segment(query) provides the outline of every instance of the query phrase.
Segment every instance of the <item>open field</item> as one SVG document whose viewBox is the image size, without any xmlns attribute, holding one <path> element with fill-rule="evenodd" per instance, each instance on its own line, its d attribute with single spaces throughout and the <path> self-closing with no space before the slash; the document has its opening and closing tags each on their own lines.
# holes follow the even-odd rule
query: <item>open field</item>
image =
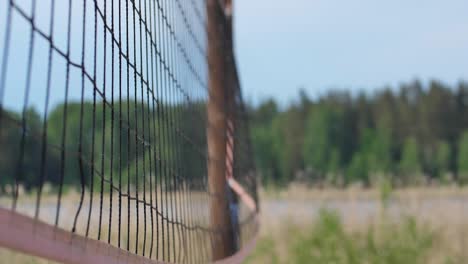
<svg viewBox="0 0 468 264">
<path fill-rule="evenodd" d="M 455 187 L 433 188 L 413 188 L 391 191 L 385 196 L 377 189 L 367 190 L 352 188 L 343 190 L 333 189 L 306 189 L 298 187 L 291 187 L 286 191 L 261 190 L 261 225 L 260 240 L 256 250 L 248 263 L 306 263 L 303 259 L 311 259 L 310 252 L 323 252 L 314 256 L 317 263 L 326 263 L 332 260 L 336 263 L 463 263 L 468 257 L 466 250 L 468 246 L 468 189 Z M 9 260 L 8 263 L 48 263 L 1 248 L 0 259 Z M 71 205 L 74 195 L 68 196 Z"/>
<path fill-rule="evenodd" d="M 262 221 L 261 238 L 256 251 L 248 263 L 310 263 L 304 260 L 312 260 L 316 263 L 463 263 L 468 259 L 466 251 L 468 244 L 468 189 L 455 187 L 433 188 L 411 188 L 394 191 L 383 196 L 380 190 L 347 189 L 343 190 L 310 190 L 298 187 L 292 187 L 287 190 L 277 191 L 262 191 Z"/>
<path fill-rule="evenodd" d="M 286 220 L 290 221 L 295 224 L 309 224 L 322 208 L 335 211 L 341 216 L 346 226 L 351 229 L 358 229 L 366 226 L 371 223 L 379 220 L 384 210 L 387 220 L 397 220 L 405 216 L 413 216 L 419 220 L 429 223 L 441 228 L 454 228 L 464 224 L 468 218 L 468 189 L 455 187 L 433 188 L 411 188 L 392 191 L 383 198 L 380 190 L 374 189 L 367 190 L 350 188 L 342 190 L 336 189 L 328 189 L 324 190 L 316 189 L 311 190 L 297 187 L 292 187 L 287 190 L 277 191 L 261 191 L 262 202 L 261 212 L 263 231 L 268 230 L 270 226 L 281 224 Z"/>
</svg>

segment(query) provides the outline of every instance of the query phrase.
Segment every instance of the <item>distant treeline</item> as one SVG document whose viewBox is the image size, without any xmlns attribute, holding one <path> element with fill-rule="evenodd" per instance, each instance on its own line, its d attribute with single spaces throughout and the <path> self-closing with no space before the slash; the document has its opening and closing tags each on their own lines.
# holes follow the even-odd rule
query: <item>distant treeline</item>
<svg viewBox="0 0 468 264">
<path fill-rule="evenodd" d="M 38 187 L 41 182 L 51 184 L 54 188 L 62 182 L 64 186 L 94 185 L 99 187 L 103 176 L 106 180 L 106 189 L 110 187 L 109 182 L 112 178 L 114 187 L 118 187 L 121 181 L 124 186 L 128 184 L 135 185 L 138 179 L 140 186 L 152 176 L 153 184 L 155 179 L 162 180 L 168 186 L 191 183 L 191 188 L 201 188 L 206 174 L 206 121 L 205 104 L 201 102 L 194 102 L 189 105 L 150 105 L 125 101 L 115 103 L 112 107 L 101 102 L 85 102 L 82 107 L 80 103 L 73 102 L 58 105 L 45 115 L 32 108 L 27 109 L 23 118 L 20 113 L 4 110 L 0 112 L 0 192 L 9 192 L 16 181 L 28 190 Z"/>
<path fill-rule="evenodd" d="M 303 91 L 299 93 L 299 99 L 285 108 L 279 106 L 274 100 L 267 100 L 256 107 L 249 106 L 251 137 L 253 145 L 257 170 L 264 184 L 283 186 L 295 180 L 311 184 L 343 186 L 355 183 L 371 186 L 383 178 L 399 186 L 434 183 L 468 183 L 468 83 L 461 82 L 453 88 L 433 80 L 426 86 L 417 81 L 396 88 L 386 88 L 372 94 L 361 93 L 353 94 L 347 91 L 334 91 L 313 100 Z M 144 174 L 147 181 L 151 175 L 171 186 L 181 179 L 186 179 L 193 184 L 192 188 L 206 184 L 206 108 L 203 102 L 181 105 L 176 104 L 156 106 L 125 101 L 115 103 L 113 107 L 98 101 L 94 106 L 93 102 L 60 104 L 45 115 L 32 108 L 27 109 L 23 119 L 20 113 L 4 110 L 0 112 L 0 193 L 15 184 L 15 179 L 27 189 L 36 188 L 40 182 L 47 182 L 56 187 L 62 180 L 65 186 L 100 184 L 103 176 L 108 183 L 112 175 L 114 186 L 118 186 L 120 178 L 123 184 L 134 185 L 138 175 Z"/>
<path fill-rule="evenodd" d="M 364 93 L 353 94 L 347 91 L 333 91 L 312 101 L 303 90 L 299 95 L 299 99 L 283 110 L 274 100 L 266 100 L 257 107 L 250 109 L 251 117 L 251 130 L 255 153 L 257 167 L 265 184 L 285 185 L 293 181 L 301 181 L 313 184 L 325 184 L 343 186 L 354 183 L 370 186 L 385 178 L 398 186 L 420 184 L 456 182 L 462 184 L 468 183 L 468 83 L 461 82 L 453 88 L 435 80 L 424 86 L 419 80 L 393 88 L 386 88 L 372 94 Z"/>
</svg>

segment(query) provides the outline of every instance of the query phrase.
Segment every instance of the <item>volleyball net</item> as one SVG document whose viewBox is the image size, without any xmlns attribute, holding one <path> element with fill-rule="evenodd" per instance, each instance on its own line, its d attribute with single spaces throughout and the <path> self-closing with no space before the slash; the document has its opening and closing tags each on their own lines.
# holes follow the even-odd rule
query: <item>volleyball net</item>
<svg viewBox="0 0 468 264">
<path fill-rule="evenodd" d="M 0 245 L 55 260 L 67 262 L 98 261 L 119 263 L 148 262 L 205 263 L 233 255 L 252 245 L 258 229 L 257 215 L 258 205 L 255 169 L 252 156 L 247 112 L 243 101 L 232 48 L 231 2 L 227 1 L 203 0 L 67 0 L 9 0 L 0 2 Z"/>
</svg>

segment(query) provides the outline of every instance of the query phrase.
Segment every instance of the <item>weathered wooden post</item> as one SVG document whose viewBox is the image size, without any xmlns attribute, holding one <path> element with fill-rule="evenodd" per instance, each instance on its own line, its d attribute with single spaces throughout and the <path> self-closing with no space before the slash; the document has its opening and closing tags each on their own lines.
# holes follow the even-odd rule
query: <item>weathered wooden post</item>
<svg viewBox="0 0 468 264">
<path fill-rule="evenodd" d="M 208 124 L 207 128 L 208 160 L 208 181 L 210 192 L 214 194 L 211 200 L 210 217 L 211 227 L 219 232 L 213 236 L 212 247 L 213 260 L 217 260 L 222 259 L 235 253 L 235 243 L 231 220 L 227 193 L 228 187 L 225 175 L 226 173 L 226 139 L 228 94 L 227 93 L 228 74 L 227 61 L 229 54 L 227 54 L 227 27 L 224 9 L 219 0 L 206 0 L 207 16 L 208 52 L 209 81 L 208 83 L 209 89 L 209 96 L 207 106 Z"/>
</svg>

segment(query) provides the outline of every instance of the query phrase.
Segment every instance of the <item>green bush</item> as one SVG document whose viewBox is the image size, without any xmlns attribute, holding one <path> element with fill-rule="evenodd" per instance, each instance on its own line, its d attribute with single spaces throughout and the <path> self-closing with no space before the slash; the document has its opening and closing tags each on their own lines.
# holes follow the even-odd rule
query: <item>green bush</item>
<svg viewBox="0 0 468 264">
<path fill-rule="evenodd" d="M 345 230 L 338 214 L 332 211 L 322 210 L 314 224 L 304 229 L 296 226 L 289 226 L 284 234 L 277 236 L 282 240 L 274 240 L 272 235 L 259 241 L 256 251 L 249 259 L 248 263 L 334 263 L 353 264 L 368 263 L 406 263 L 411 264 L 424 263 L 428 261 L 430 251 L 433 247 L 434 233 L 424 225 L 419 226 L 413 218 L 407 218 L 397 224 L 389 223 L 385 221 L 372 225 L 364 232 L 349 233 Z M 281 256 L 277 249 L 286 248 L 286 255 Z"/>
</svg>

